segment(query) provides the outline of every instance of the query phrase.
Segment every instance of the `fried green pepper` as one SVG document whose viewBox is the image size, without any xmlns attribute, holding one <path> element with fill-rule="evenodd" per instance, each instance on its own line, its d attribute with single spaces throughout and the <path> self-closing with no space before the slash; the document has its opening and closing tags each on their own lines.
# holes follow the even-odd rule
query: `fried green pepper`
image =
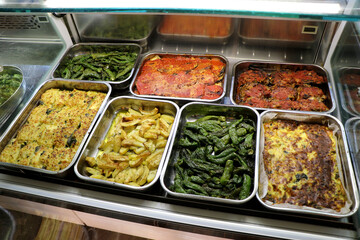
<svg viewBox="0 0 360 240">
<path fill-rule="evenodd" d="M 220 179 L 220 183 L 224 186 L 225 185 L 229 182 L 230 178 L 231 178 L 234 167 L 233 161 L 231 160 L 227 160 L 225 166 L 224 171 Z"/>
<path fill-rule="evenodd" d="M 240 193 L 239 192 L 239 196 L 240 200 L 242 200 L 246 198 L 250 195 L 251 181 L 251 177 L 249 175 L 245 174 L 243 176 L 243 182 Z"/>
</svg>

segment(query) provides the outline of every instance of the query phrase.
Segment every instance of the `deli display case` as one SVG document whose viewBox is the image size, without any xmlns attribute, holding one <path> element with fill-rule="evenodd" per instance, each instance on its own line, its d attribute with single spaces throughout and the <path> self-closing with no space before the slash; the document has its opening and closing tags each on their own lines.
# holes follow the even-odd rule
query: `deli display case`
<svg viewBox="0 0 360 240">
<path fill-rule="evenodd" d="M 19 102 L 11 108 L 0 128 L 1 151 L 8 144 L 16 145 L 15 136 L 23 139 L 10 157 L 24 156 L 33 143 L 27 137 L 16 133 L 21 126 L 26 125 L 28 113 L 36 106 L 45 107 L 37 92 L 44 84 L 55 81 L 58 89 L 68 88 L 74 82 L 80 86 L 106 85 L 108 96 L 90 126 L 66 175 L 59 177 L 42 170 L 32 171 L 30 167 L 6 163 L 0 164 L 0 205 L 11 212 L 18 211 L 72 222 L 85 227 L 80 230 L 86 233 L 88 225 L 152 239 L 220 238 L 231 239 L 358 239 L 360 235 L 360 215 L 359 210 L 360 162 L 357 139 L 358 135 L 360 68 L 360 5 L 359 1 L 333 0 L 317 1 L 263 0 L 259 5 L 251 1 L 241 1 L 235 5 L 230 1 L 205 5 L 194 2 L 136 1 L 124 3 L 109 1 L 83 3 L 79 0 L 67 3 L 52 0 L 48 1 L 0 1 L 0 66 L 13 66 L 21 71 L 25 84 Z M 329 126 L 335 135 L 330 152 L 341 156 L 332 169 L 327 155 L 320 155 L 322 169 L 312 166 L 320 183 L 310 183 L 326 193 L 331 181 L 342 183 L 334 201 L 327 206 L 320 204 L 331 194 L 315 195 L 319 202 L 309 202 L 305 194 L 300 202 L 304 207 L 286 209 L 266 206 L 259 195 L 260 178 L 260 166 L 264 146 L 262 117 L 269 113 L 274 119 L 283 117 L 302 122 L 313 122 Z M 76 135 L 81 127 L 70 113 L 65 126 L 75 125 L 70 133 L 64 128 L 59 134 L 67 137 L 61 142 L 56 134 L 43 134 L 52 139 L 53 149 L 59 144 L 69 146 L 77 143 Z M 313 173 L 301 169 L 295 164 L 296 171 L 290 184 L 282 189 L 294 193 L 305 184 L 309 184 Z M 54 99 L 38 118 L 31 117 L 43 125 L 56 112 Z M 44 155 L 39 146 L 33 149 L 30 161 L 43 161 Z M 320 151 L 320 145 L 315 140 L 315 133 L 311 132 L 313 141 L 303 148 Z M 334 205 L 344 203 L 349 211 L 344 214 L 334 213 Z M 125 48 L 131 47 L 136 56 L 131 57 Z M 0 159 L 7 161 L 10 155 L 4 155 L 0 151 Z M 112 48 L 98 52 L 98 46 Z M 182 63 L 181 67 L 174 64 L 174 58 Z M 126 173 L 120 174 L 120 168 L 128 169 Z M 11 230 L 16 236 L 16 222 Z M 146 182 L 151 188 L 139 187 Z M 175 183 L 179 177 L 183 179 L 182 183 Z M 139 89 L 147 93 L 138 95 Z M 48 125 L 47 133 L 54 127 Z M 130 230 L 131 226 L 142 231 Z M 203 96 L 211 97 L 204 102 Z M 238 200 L 230 200 L 235 195 Z M 81 77 L 76 80 L 70 76 Z"/>
</svg>

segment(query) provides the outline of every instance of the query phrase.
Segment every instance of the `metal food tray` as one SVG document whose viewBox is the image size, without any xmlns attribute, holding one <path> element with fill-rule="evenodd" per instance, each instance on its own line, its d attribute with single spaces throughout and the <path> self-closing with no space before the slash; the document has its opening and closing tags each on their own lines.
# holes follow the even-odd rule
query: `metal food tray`
<svg viewBox="0 0 360 240">
<path fill-rule="evenodd" d="M 168 188 L 174 183 L 175 173 L 174 163 L 176 163 L 179 153 L 179 148 L 178 143 L 182 134 L 182 130 L 187 122 L 192 121 L 207 115 L 220 115 L 228 117 L 233 117 L 235 118 L 240 115 L 244 115 L 256 122 L 256 145 L 254 153 L 258 151 L 259 137 L 259 115 L 257 111 L 247 106 L 242 107 L 230 105 L 202 103 L 197 103 L 189 103 L 183 106 L 180 110 L 178 121 L 176 135 L 172 138 L 170 147 L 171 151 L 169 151 L 160 179 L 162 188 L 170 195 L 175 197 L 192 199 L 202 201 L 208 201 L 235 205 L 247 202 L 255 196 L 258 188 L 258 171 L 259 167 L 258 154 L 255 154 L 254 159 L 255 163 L 254 174 L 254 180 L 253 189 L 250 195 L 246 199 L 240 200 L 228 199 L 180 193 L 172 191 Z"/>
<path fill-rule="evenodd" d="M 26 83 L 22 72 L 18 67 L 12 66 L 3 66 L 3 70 L 0 74 L 4 73 L 13 74 L 20 74 L 22 77 L 22 81 L 20 85 L 16 91 L 4 102 L 0 105 L 0 125 L 1 127 L 10 116 L 23 99 L 25 91 L 26 91 Z"/>
<path fill-rule="evenodd" d="M 20 172 L 26 172 L 53 176 L 58 177 L 65 177 L 68 173 L 72 171 L 73 165 L 79 156 L 88 136 L 96 122 L 96 121 L 100 114 L 102 112 L 111 93 L 111 86 L 106 83 L 100 83 L 81 81 L 72 81 L 66 80 L 50 79 L 45 82 L 36 90 L 34 94 L 22 110 L 16 117 L 16 118 L 10 125 L 0 140 L 0 152 L 4 151 L 3 150 L 13 137 L 15 137 L 18 131 L 26 121 L 30 114 L 33 109 L 40 104 L 39 102 L 41 97 L 44 92 L 50 89 L 54 88 L 71 90 L 75 89 L 89 91 L 96 91 L 103 92 L 107 94 L 103 102 L 94 118 L 77 151 L 74 157 L 69 165 L 65 168 L 59 171 L 53 171 L 27 166 L 15 164 L 10 163 L 0 162 L 0 167 L 16 170 Z"/>
<path fill-rule="evenodd" d="M 69 48 L 63 55 L 60 60 L 53 69 L 51 74 L 52 78 L 63 79 L 56 74 L 56 70 L 70 59 L 76 56 L 90 53 L 91 49 L 106 48 L 111 48 L 115 50 L 124 46 L 133 46 L 134 50 L 138 55 L 133 67 L 129 75 L 129 77 L 121 81 L 91 81 L 92 82 L 97 82 L 101 83 L 105 82 L 110 84 L 114 89 L 124 89 L 128 87 L 131 79 L 135 71 L 135 68 L 139 60 L 141 51 L 141 47 L 137 44 L 133 43 L 78 43 Z M 83 81 L 89 81 L 91 80 L 80 80 Z"/>
<path fill-rule="evenodd" d="M 268 32 L 262 31 L 263 36 L 254 37 L 248 36 L 244 29 L 251 27 L 248 21 L 252 21 L 255 19 L 239 19 L 239 27 L 237 33 L 240 40 L 242 44 L 246 45 L 259 46 L 269 46 L 282 47 L 286 46 L 288 47 L 308 49 L 314 47 L 314 44 L 318 38 L 318 36 L 321 36 L 324 24 L 319 22 L 313 22 L 309 25 L 303 25 L 303 30 L 307 28 L 313 28 L 314 32 L 312 33 L 300 33 L 305 35 L 311 35 L 310 40 L 302 39 L 297 40 L 288 38 L 275 38 L 264 35 Z M 271 28 L 277 29 L 280 27 L 274 21 Z M 264 28 L 263 26 L 259 26 L 249 30 L 255 30 L 260 28 Z M 291 21 L 288 21 L 288 24 L 291 24 Z M 268 21 L 267 19 L 262 21 Z M 278 21 L 284 21 L 283 19 Z M 254 20 L 259 20 L 258 18 Z"/>
<path fill-rule="evenodd" d="M 359 75 L 359 80 L 360 78 L 360 68 L 354 67 L 346 67 L 339 69 L 338 73 L 339 77 L 339 81 L 337 83 L 338 90 L 340 98 L 340 102 L 343 109 L 352 116 L 360 116 L 360 105 L 358 109 L 356 109 L 356 106 L 353 100 L 354 100 L 352 95 L 351 97 L 350 90 L 351 90 L 348 84 L 343 82 L 343 77 L 347 74 L 354 74 Z M 360 82 L 357 83 L 357 88 L 360 89 Z M 359 100 L 360 102 L 360 98 L 359 96 Z M 359 90 L 355 91 L 358 92 Z"/>
<path fill-rule="evenodd" d="M 135 43 L 141 46 L 142 48 L 146 49 L 148 45 L 149 39 L 153 32 L 157 24 L 158 20 L 157 16 L 140 16 L 141 17 L 147 17 L 148 19 L 146 23 L 148 24 L 148 33 L 141 38 L 123 38 L 115 36 L 113 37 L 104 37 L 104 35 L 97 35 L 94 29 L 94 25 L 98 26 L 99 24 L 103 23 L 108 24 L 109 22 L 112 23 L 112 21 L 118 21 L 115 19 L 108 19 L 113 17 L 115 18 L 119 16 L 115 15 L 107 15 L 105 20 L 103 14 L 100 19 L 96 18 L 87 25 L 80 35 L 83 42 L 114 42 L 112 43 L 120 42 Z M 116 28 L 104 28 L 104 32 L 106 31 L 111 32 L 116 31 Z M 128 17 L 133 17 L 135 18 L 139 16 L 131 16 L 127 16 Z M 128 20 L 131 21 L 131 19 Z"/>
<path fill-rule="evenodd" d="M 347 143 L 345 131 L 341 122 L 333 116 L 325 114 L 305 113 L 298 113 L 287 111 L 276 110 L 270 111 L 271 110 L 260 113 L 260 136 L 259 151 L 257 152 L 259 161 L 259 187 L 256 195 L 261 204 L 268 208 L 273 210 L 307 214 L 339 218 L 348 217 L 354 214 L 359 209 L 359 195 L 356 181 Z M 272 120 L 281 120 L 279 119 L 288 120 L 293 120 L 306 123 L 316 123 L 335 127 L 334 134 L 337 144 L 337 154 L 340 167 L 339 172 L 341 176 L 344 187 L 351 202 L 348 213 L 335 213 L 330 211 L 306 207 L 287 207 L 283 205 L 279 206 L 276 204 L 269 204 L 263 201 L 261 197 L 266 194 L 266 186 L 262 186 L 263 179 L 260 178 L 267 176 L 264 170 L 263 156 L 264 144 L 264 134 L 263 123 Z"/>
<path fill-rule="evenodd" d="M 180 105 L 193 101 L 213 103 L 219 103 L 224 97 L 226 93 L 227 79 L 227 70 L 229 65 L 228 60 L 224 57 L 220 55 L 208 54 L 187 54 L 169 53 L 153 52 L 155 53 L 150 53 L 144 56 L 141 61 L 139 65 L 139 66 L 130 86 L 130 91 L 134 96 L 148 98 L 160 99 L 173 101 Z M 157 55 L 161 57 L 166 56 L 173 56 L 196 57 L 201 57 L 205 58 L 214 57 L 220 58 L 225 64 L 225 71 L 222 82 L 223 92 L 221 96 L 216 99 L 208 99 L 190 98 L 172 97 L 152 95 L 143 95 L 135 93 L 136 89 L 136 82 L 138 75 L 139 75 L 146 60 L 150 59 Z"/>
<path fill-rule="evenodd" d="M 299 69 L 304 70 L 311 70 L 315 71 L 318 75 L 322 76 L 327 79 L 327 83 L 321 84 L 316 84 L 316 86 L 322 89 L 327 98 L 324 103 L 330 110 L 322 112 L 312 111 L 289 110 L 283 109 L 279 109 L 282 110 L 309 113 L 313 112 L 320 113 L 325 113 L 329 114 L 333 112 L 336 106 L 333 94 L 331 83 L 330 83 L 327 71 L 323 68 L 317 65 L 311 64 L 284 63 L 271 62 L 251 61 L 240 61 L 234 65 L 233 70 L 231 86 L 230 94 L 231 102 L 236 105 L 242 105 L 236 102 L 236 95 L 238 84 L 238 76 L 243 72 L 253 68 L 259 69 L 267 71 L 271 71 L 285 69 L 295 70 Z M 253 107 L 260 111 L 269 110 L 273 110 L 270 108 L 265 108 Z"/>
<path fill-rule="evenodd" d="M 175 104 L 169 101 L 159 100 L 154 100 L 124 96 L 122 97 L 117 97 L 111 100 L 107 105 L 95 127 L 87 141 L 79 159 L 75 166 L 75 174 L 81 179 L 90 183 L 99 184 L 138 191 L 144 191 L 150 189 L 157 181 L 160 176 L 163 165 L 165 161 L 168 150 L 170 147 L 170 142 L 173 135 L 174 135 L 176 122 L 178 117 L 179 107 Z M 101 143 L 106 136 L 117 113 L 121 110 L 125 110 L 131 107 L 138 109 L 141 107 L 150 108 L 158 107 L 159 113 L 174 116 L 174 122 L 168 138 L 162 158 L 161 158 L 157 173 L 153 181 L 145 185 L 138 187 L 104 180 L 91 178 L 85 169 L 88 165 L 85 159 L 87 156 L 96 157 L 99 151 L 98 148 Z"/>
<path fill-rule="evenodd" d="M 236 20 L 232 18 L 229 33 L 225 36 L 220 36 L 222 37 L 216 36 L 196 35 L 183 34 L 179 33 L 169 34 L 160 32 L 161 22 L 157 28 L 157 33 L 161 38 L 163 41 L 176 42 L 186 42 L 199 43 L 203 43 L 205 42 L 209 44 L 220 44 L 224 45 L 227 44 L 234 32 L 234 28 L 235 24 L 234 21 Z"/>
<path fill-rule="evenodd" d="M 348 142 L 349 146 L 350 154 L 352 158 L 354 166 L 355 175 L 357 176 L 357 181 L 359 187 L 360 184 L 360 180 L 359 176 L 360 172 L 360 143 L 359 139 L 360 135 L 360 118 L 358 117 L 352 117 L 345 122 L 345 129 Z"/>
</svg>

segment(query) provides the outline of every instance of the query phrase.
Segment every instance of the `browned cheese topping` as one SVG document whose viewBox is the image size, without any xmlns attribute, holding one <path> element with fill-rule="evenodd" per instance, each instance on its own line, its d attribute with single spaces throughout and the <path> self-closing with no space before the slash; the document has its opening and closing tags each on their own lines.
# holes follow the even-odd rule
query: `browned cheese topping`
<svg viewBox="0 0 360 240">
<path fill-rule="evenodd" d="M 336 156 L 336 141 L 333 133 L 328 127 L 323 125 L 284 120 L 275 120 L 264 123 L 264 129 L 265 143 L 263 157 L 265 171 L 268 177 L 268 187 L 267 194 L 263 200 L 268 200 L 275 204 L 286 203 L 295 205 L 312 207 L 318 209 L 328 208 L 339 212 L 345 205 L 346 199 L 346 194 L 339 175 L 339 171 Z"/>
<path fill-rule="evenodd" d="M 102 103 L 107 94 L 93 91 L 71 90 L 50 89 L 42 94 L 40 104 L 32 110 L 27 120 L 20 129 L 17 134 L 8 144 L 0 154 L 0 161 L 10 163 L 28 166 L 54 171 L 58 171 L 67 167 L 72 161 L 80 145 L 90 126 Z"/>
</svg>

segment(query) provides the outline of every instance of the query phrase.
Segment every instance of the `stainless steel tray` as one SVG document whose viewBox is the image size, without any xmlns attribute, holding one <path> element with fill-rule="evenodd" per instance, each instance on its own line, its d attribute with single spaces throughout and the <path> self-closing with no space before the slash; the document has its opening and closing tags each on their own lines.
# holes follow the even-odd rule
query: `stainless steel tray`
<svg viewBox="0 0 360 240">
<path fill-rule="evenodd" d="M 10 75 L 16 74 L 20 74 L 22 77 L 22 81 L 20 85 L 16 91 L 4 102 L 0 105 L 0 127 L 1 127 L 13 112 L 23 99 L 25 91 L 26 91 L 26 84 L 22 71 L 18 67 L 12 66 L 3 66 L 3 70 L 0 74 L 5 73 L 12 74 Z"/>
<path fill-rule="evenodd" d="M 345 128 L 347 139 L 348 141 L 350 154 L 352 158 L 354 166 L 355 172 L 356 177 L 357 175 L 358 186 L 360 183 L 359 175 L 360 173 L 360 143 L 359 139 L 360 135 L 360 117 L 352 117 L 345 122 Z"/>
<path fill-rule="evenodd" d="M 359 209 L 359 195 L 353 168 L 349 152 L 344 128 L 341 122 L 333 116 L 326 114 L 304 113 L 297 113 L 289 111 L 274 110 L 272 111 L 265 111 L 260 116 L 260 138 L 259 151 L 257 152 L 259 160 L 259 188 L 256 195 L 261 204 L 270 209 L 274 210 L 308 214 L 338 218 L 347 217 L 352 215 Z M 308 207 L 300 208 L 301 207 L 294 208 L 276 204 L 271 204 L 263 200 L 261 196 L 265 195 L 268 187 L 262 184 L 266 176 L 263 164 L 264 136 L 264 131 L 263 126 L 264 122 L 272 120 L 280 120 L 278 119 L 289 120 L 293 120 L 306 123 L 316 123 L 324 125 L 331 126 L 334 128 L 334 134 L 337 144 L 337 153 L 340 169 L 339 170 L 344 188 L 347 192 L 347 196 L 350 200 L 351 204 L 349 208 L 349 212 L 341 213 L 337 213 Z"/>
<path fill-rule="evenodd" d="M 338 73 L 339 77 L 339 81 L 337 83 L 338 90 L 340 98 L 340 103 L 343 109 L 352 116 L 360 116 L 360 81 L 354 80 L 350 82 L 351 81 L 346 81 L 345 76 L 349 75 L 353 75 L 358 76 L 358 79 L 360 79 L 360 68 L 354 67 L 345 67 L 340 69 L 339 69 Z"/>
<path fill-rule="evenodd" d="M 19 171 L 22 172 L 28 172 L 59 177 L 65 177 L 72 169 L 73 165 L 79 156 L 88 136 L 96 122 L 97 119 L 104 108 L 109 97 L 111 93 L 111 86 L 106 83 L 98 83 L 82 81 L 59 80 L 55 79 L 50 79 L 42 84 L 39 88 L 34 91 L 34 94 L 23 109 L 16 117 L 16 118 L 10 125 L 0 140 L 0 153 L 16 134 L 23 124 L 25 123 L 31 112 L 39 103 L 42 94 L 47 90 L 54 88 L 71 90 L 75 89 L 84 90 L 88 90 L 103 92 L 107 94 L 103 102 L 94 118 L 77 151 L 70 164 L 65 168 L 59 171 L 53 171 L 15 164 L 0 162 L 1 167 Z"/>
<path fill-rule="evenodd" d="M 163 18 L 163 20 L 159 25 L 157 28 L 157 33 L 163 41 L 178 42 L 185 42 L 202 43 L 207 42 L 205 43 L 212 44 L 223 44 L 223 45 L 227 44 L 234 32 L 235 19 L 231 19 L 230 28 L 228 34 L 224 36 L 209 36 L 197 34 L 192 35 L 188 34 L 181 34 L 180 32 L 176 32 L 172 34 L 168 33 L 162 33 L 161 31 L 161 27 L 164 21 L 166 21 L 166 18 Z M 192 23 L 196 25 L 196 22 Z M 205 17 L 200 17 L 203 18 L 207 18 Z"/>
<path fill-rule="evenodd" d="M 167 152 L 170 147 L 170 143 L 175 131 L 176 131 L 175 126 L 177 121 L 179 108 L 177 105 L 169 101 L 145 99 L 141 98 L 127 97 L 117 97 L 111 100 L 107 105 L 93 131 L 87 141 L 79 159 L 75 166 L 75 172 L 78 177 L 83 180 L 91 183 L 112 186 L 118 188 L 130 189 L 136 191 L 144 191 L 150 189 L 157 181 L 160 176 L 162 168 L 166 158 Z M 162 157 L 154 180 L 148 184 L 138 187 L 99 179 L 91 178 L 85 169 L 88 165 L 85 159 L 87 157 L 96 157 L 99 151 L 98 148 L 110 128 L 113 121 L 117 113 L 121 110 L 125 110 L 131 107 L 138 109 L 141 107 L 152 108 L 156 107 L 159 109 L 159 113 L 173 116 L 175 119 L 166 144 L 164 152 Z"/>
<path fill-rule="evenodd" d="M 86 27 L 81 31 L 80 35 L 81 39 L 85 42 L 124 42 L 128 43 L 130 42 L 138 44 L 143 48 L 146 49 L 149 43 L 149 39 L 155 28 L 157 24 L 158 20 L 158 16 L 148 15 L 121 15 L 101 14 L 96 16 L 92 21 L 88 22 Z M 130 37 L 132 31 L 136 31 L 136 27 L 139 26 L 146 25 L 146 29 L 144 33 L 136 37 Z M 130 32 L 120 32 L 125 30 Z M 76 18 L 80 17 L 76 14 Z M 127 28 L 124 26 L 130 26 Z"/>
<path fill-rule="evenodd" d="M 97 49 L 110 48 L 113 50 L 120 50 L 124 46 L 130 46 L 138 55 L 133 67 L 130 72 L 129 76 L 125 79 L 120 81 L 90 81 L 93 82 L 100 82 L 100 83 L 104 82 L 108 83 L 115 89 L 123 89 L 128 88 L 130 83 L 130 79 L 132 78 L 135 71 L 135 68 L 139 60 L 141 51 L 141 47 L 137 44 L 133 43 L 78 43 L 69 48 L 63 55 L 59 61 L 53 69 L 51 74 L 52 78 L 63 79 L 56 72 L 58 68 L 59 68 L 72 58 L 80 55 L 87 54 L 91 53 L 92 49 Z M 81 81 L 87 81 L 86 79 Z"/>
<path fill-rule="evenodd" d="M 313 64 L 308 64 L 286 63 L 269 62 L 253 61 L 240 61 L 234 65 L 233 70 L 231 86 L 230 94 L 231 102 L 236 105 L 242 105 L 236 102 L 236 97 L 238 85 L 238 76 L 243 72 L 252 68 L 261 69 L 268 71 L 278 70 L 285 69 L 295 70 L 299 69 L 306 70 L 313 70 L 319 75 L 327 79 L 327 84 L 317 84 L 316 86 L 322 89 L 327 98 L 323 103 L 330 109 L 320 113 L 332 113 L 336 107 L 335 100 L 334 100 L 332 87 L 329 79 L 327 71 L 321 67 Z M 270 110 L 272 108 L 267 108 L 253 107 L 259 111 Z M 307 111 L 291 110 L 287 111 L 305 112 L 311 113 L 316 111 Z M 286 110 L 285 108 L 281 110 Z"/>
<path fill-rule="evenodd" d="M 176 128 L 177 130 L 171 142 L 170 149 L 163 170 L 161 174 L 160 181 L 163 188 L 168 194 L 175 197 L 186 198 L 202 201 L 210 201 L 225 204 L 241 204 L 247 202 L 255 196 L 258 188 L 258 154 L 254 155 L 255 166 L 254 167 L 254 179 L 253 188 L 250 195 L 246 199 L 240 200 L 227 199 L 214 197 L 202 196 L 190 194 L 178 193 L 169 189 L 174 182 L 175 174 L 174 164 L 176 163 L 179 155 L 179 147 L 178 143 L 181 137 L 183 129 L 187 121 L 193 121 L 201 117 L 208 115 L 220 115 L 228 117 L 235 117 L 242 115 L 256 122 L 256 142 L 255 153 L 258 149 L 259 139 L 259 115 L 257 111 L 249 107 L 242 107 L 230 105 L 200 103 L 192 102 L 194 103 L 189 103 L 183 106 L 180 110 L 178 121 Z"/>
<path fill-rule="evenodd" d="M 281 47 L 288 47 L 309 49 L 313 47 L 316 42 L 321 36 L 325 23 L 304 21 L 295 21 L 260 19 L 248 19 L 244 18 L 239 20 L 239 27 L 237 33 L 241 41 L 245 45 L 251 45 Z"/>
<path fill-rule="evenodd" d="M 224 97 L 226 93 L 227 79 L 227 70 L 229 65 L 228 60 L 224 57 L 220 55 L 206 54 L 188 54 L 168 53 L 164 53 L 158 52 L 160 53 L 153 52 L 155 53 L 150 53 L 148 54 L 143 57 L 135 75 L 130 86 L 130 91 L 134 96 L 148 98 L 160 99 L 167 100 L 171 100 L 181 105 L 192 101 L 205 102 L 211 103 L 220 102 Z M 157 55 L 161 57 L 164 56 L 173 56 L 196 57 L 201 57 L 205 58 L 212 57 L 216 57 L 222 60 L 225 64 L 224 74 L 222 82 L 223 92 L 219 98 L 213 99 L 186 98 L 178 97 L 172 97 L 152 95 L 145 95 L 137 94 L 136 91 L 136 81 L 141 72 L 143 64 L 149 59 Z"/>
</svg>

